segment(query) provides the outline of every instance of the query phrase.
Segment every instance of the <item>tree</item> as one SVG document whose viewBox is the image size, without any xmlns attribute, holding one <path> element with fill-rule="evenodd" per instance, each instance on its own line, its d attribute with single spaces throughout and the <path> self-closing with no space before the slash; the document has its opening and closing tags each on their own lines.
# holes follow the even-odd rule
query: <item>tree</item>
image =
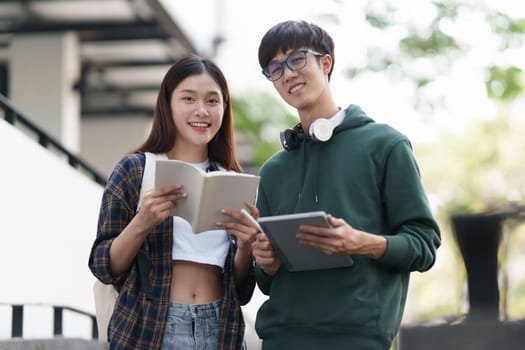
<svg viewBox="0 0 525 350">
<path fill-rule="evenodd" d="M 461 59 L 470 59 L 476 52 L 476 36 L 491 35 L 484 40 L 492 43 L 493 54 L 484 69 L 486 90 L 490 98 L 508 102 L 518 97 L 523 91 L 522 69 L 523 61 L 511 58 L 522 48 L 525 36 L 525 18 L 513 18 L 511 14 L 504 13 L 490 5 L 488 1 L 437 0 L 430 2 L 424 2 L 428 19 L 424 23 L 406 22 L 403 13 L 410 6 L 403 2 L 385 1 L 379 6 L 377 2 L 367 3 L 364 9 L 364 17 L 372 28 L 382 31 L 398 32 L 399 46 L 392 51 L 383 47 L 370 46 L 367 50 L 368 63 L 360 67 L 352 67 L 347 69 L 348 78 L 353 78 L 366 72 L 384 72 L 394 79 L 410 79 L 416 91 L 416 106 L 433 108 L 441 104 L 442 96 L 435 96 L 435 90 L 431 88 L 441 77 L 449 74 L 456 63 Z M 468 35 L 462 33 L 475 25 L 481 32 Z"/>
<path fill-rule="evenodd" d="M 288 112 L 282 104 L 270 95 L 259 93 L 253 93 L 239 97 L 234 97 L 232 105 L 235 117 L 235 129 L 242 136 L 251 138 L 252 159 L 256 168 L 260 167 L 270 156 L 281 148 L 278 137 L 280 131 L 297 123 L 298 119 Z"/>
</svg>

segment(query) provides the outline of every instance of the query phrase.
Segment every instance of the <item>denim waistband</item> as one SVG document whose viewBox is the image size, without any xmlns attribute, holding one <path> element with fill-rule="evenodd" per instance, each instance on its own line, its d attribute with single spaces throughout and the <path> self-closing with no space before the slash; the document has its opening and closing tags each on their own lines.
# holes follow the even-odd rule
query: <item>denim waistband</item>
<svg viewBox="0 0 525 350">
<path fill-rule="evenodd" d="M 173 302 L 169 302 L 169 314 L 174 316 L 183 317 L 207 317 L 216 316 L 221 304 L 220 300 L 205 304 L 184 304 Z"/>
</svg>

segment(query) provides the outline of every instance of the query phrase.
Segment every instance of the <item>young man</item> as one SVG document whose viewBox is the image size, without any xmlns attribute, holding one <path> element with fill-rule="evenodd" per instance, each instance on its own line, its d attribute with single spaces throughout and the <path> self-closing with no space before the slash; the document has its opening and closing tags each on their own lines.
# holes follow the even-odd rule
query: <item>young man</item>
<svg viewBox="0 0 525 350">
<path fill-rule="evenodd" d="M 434 264 L 440 241 L 439 228 L 431 213 L 420 179 L 419 171 L 408 138 L 386 125 L 376 123 L 354 104 L 342 110 L 333 99 L 329 82 L 334 63 L 334 45 L 330 36 L 318 26 L 301 21 L 287 21 L 276 25 L 265 34 L 259 46 L 259 61 L 263 71 L 285 102 L 297 109 L 301 123 L 281 134 L 284 150 L 271 157 L 262 168 L 257 204 L 261 216 L 324 210 L 331 229 L 303 226 L 297 236 L 300 244 L 333 255 L 351 255 L 354 261 L 352 267 L 294 272 L 287 271 L 265 235 L 260 233 L 253 245 L 253 254 L 257 263 L 256 276 L 259 288 L 270 297 L 257 312 L 256 329 L 265 349 L 351 349 L 388 350 L 399 328 L 406 299 L 410 271 L 427 271 Z"/>
</svg>

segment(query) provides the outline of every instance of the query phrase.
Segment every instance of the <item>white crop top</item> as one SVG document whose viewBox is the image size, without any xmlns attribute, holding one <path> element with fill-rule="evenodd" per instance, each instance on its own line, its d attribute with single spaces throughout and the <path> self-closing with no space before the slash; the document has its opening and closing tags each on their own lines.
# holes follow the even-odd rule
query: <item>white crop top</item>
<svg viewBox="0 0 525 350">
<path fill-rule="evenodd" d="M 221 229 L 206 231 L 199 233 L 193 233 L 190 223 L 181 217 L 173 216 L 173 235 L 172 260 L 181 260 L 214 265 L 224 268 L 225 262 L 229 251 L 230 241 L 227 232 Z M 210 163 L 206 161 L 207 162 L 192 164 L 196 167 L 202 170 L 206 170 Z M 156 159 L 168 159 L 166 154 L 158 154 Z"/>
</svg>

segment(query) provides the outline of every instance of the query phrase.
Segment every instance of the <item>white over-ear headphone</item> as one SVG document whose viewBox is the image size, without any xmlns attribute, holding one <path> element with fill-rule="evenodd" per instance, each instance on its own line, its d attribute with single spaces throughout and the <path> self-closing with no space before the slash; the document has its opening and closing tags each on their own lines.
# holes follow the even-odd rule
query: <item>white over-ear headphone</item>
<svg viewBox="0 0 525 350">
<path fill-rule="evenodd" d="M 344 110 L 340 109 L 335 115 L 327 119 L 325 118 L 320 118 L 311 123 L 309 127 L 309 135 L 316 140 L 323 142 L 328 141 L 331 137 L 335 128 L 340 125 L 343 120 L 345 115 Z"/>
<path fill-rule="evenodd" d="M 309 135 L 315 140 L 326 142 L 331 138 L 333 131 L 344 119 L 345 114 L 343 110 L 340 109 L 335 115 L 327 119 L 325 118 L 321 118 L 314 121 L 309 128 Z M 300 122 L 291 128 L 281 131 L 280 136 L 281 144 L 286 151 L 293 151 L 299 147 L 299 140 L 298 135 L 304 133 Z"/>
</svg>

